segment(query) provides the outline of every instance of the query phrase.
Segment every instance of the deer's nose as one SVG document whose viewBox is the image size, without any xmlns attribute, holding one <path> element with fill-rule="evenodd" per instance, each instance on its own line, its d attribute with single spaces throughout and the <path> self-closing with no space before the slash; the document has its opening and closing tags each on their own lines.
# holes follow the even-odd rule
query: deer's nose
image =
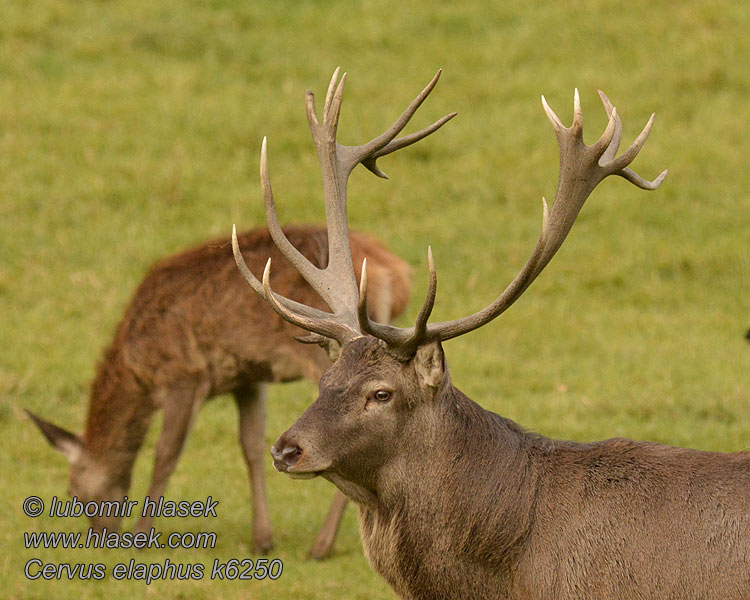
<svg viewBox="0 0 750 600">
<path fill-rule="evenodd" d="M 279 449 L 274 445 L 271 449 L 271 454 L 273 458 L 275 468 L 279 471 L 285 471 L 298 462 L 302 454 L 302 449 L 295 444 L 285 444 Z"/>
</svg>

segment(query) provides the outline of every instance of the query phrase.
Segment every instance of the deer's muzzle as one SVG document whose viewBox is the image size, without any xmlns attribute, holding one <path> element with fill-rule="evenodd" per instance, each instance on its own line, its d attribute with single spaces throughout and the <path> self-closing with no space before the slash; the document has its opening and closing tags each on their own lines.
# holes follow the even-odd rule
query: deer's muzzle
<svg viewBox="0 0 750 600">
<path fill-rule="evenodd" d="M 295 444 L 285 444 L 279 449 L 274 445 L 271 449 L 271 454 L 274 461 L 274 466 L 278 471 L 285 472 L 296 464 L 302 456 L 302 449 Z"/>
</svg>

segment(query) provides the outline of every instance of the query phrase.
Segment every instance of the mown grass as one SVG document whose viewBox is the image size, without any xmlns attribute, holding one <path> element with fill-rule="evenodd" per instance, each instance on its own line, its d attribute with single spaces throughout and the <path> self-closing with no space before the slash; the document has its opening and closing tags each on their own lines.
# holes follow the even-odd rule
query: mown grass
<svg viewBox="0 0 750 600">
<path fill-rule="evenodd" d="M 452 318 L 480 308 L 514 275 L 537 238 L 541 195 L 553 195 L 557 172 L 556 142 L 537 100 L 542 92 L 567 122 L 571 116 L 573 87 L 581 89 L 588 141 L 603 129 L 605 120 L 594 91 L 604 89 L 618 106 L 629 141 L 655 110 L 658 123 L 635 167 L 648 178 L 668 166 L 670 177 L 659 192 L 643 193 L 621 180 L 608 181 L 592 196 L 564 249 L 524 299 L 494 324 L 446 345 L 455 384 L 484 405 L 546 435 L 582 440 L 621 436 L 722 451 L 750 448 L 750 348 L 742 336 L 750 325 L 749 255 L 750 207 L 749 12 L 744 2 L 607 2 L 445 3 L 367 2 L 105 1 L 6 0 L 0 6 L 0 430 L 4 441 L 0 573 L 5 597 L 336 598 L 394 598 L 365 562 L 350 508 L 332 561 L 313 563 L 304 558 L 333 492 L 324 481 L 291 481 L 270 472 L 269 485 L 282 577 L 276 582 L 113 582 L 28 582 L 22 568 L 31 555 L 53 562 L 197 562 L 253 556 L 249 544 L 249 497 L 231 401 L 218 399 L 204 409 L 168 491 L 173 499 L 220 498 L 217 522 L 161 520 L 161 528 L 216 530 L 220 544 L 215 550 L 161 552 L 26 550 L 21 532 L 29 530 L 84 530 L 85 522 L 23 516 L 21 501 L 32 493 L 46 499 L 66 493 L 67 464 L 46 446 L 20 409 L 27 406 L 72 429 L 83 427 L 88 381 L 128 298 L 152 261 L 192 243 L 264 222 L 256 169 L 260 138 L 268 134 L 272 174 L 283 221 L 321 221 L 319 173 L 303 111 L 303 90 L 324 92 L 331 71 L 340 63 L 350 74 L 340 133 L 344 144 L 368 139 L 390 123 L 439 66 L 445 70 L 442 82 L 415 119 L 415 128 L 455 109 L 460 116 L 429 140 L 382 162 L 392 180 L 382 181 L 359 169 L 350 183 L 350 222 L 381 237 L 415 266 L 417 299 L 425 289 L 425 247 L 433 244 L 441 282 L 435 319 Z M 272 390 L 268 443 L 293 422 L 315 395 L 314 385 L 300 382 Z M 137 465 L 132 497 L 144 496 L 150 472 L 154 432 Z"/>
</svg>

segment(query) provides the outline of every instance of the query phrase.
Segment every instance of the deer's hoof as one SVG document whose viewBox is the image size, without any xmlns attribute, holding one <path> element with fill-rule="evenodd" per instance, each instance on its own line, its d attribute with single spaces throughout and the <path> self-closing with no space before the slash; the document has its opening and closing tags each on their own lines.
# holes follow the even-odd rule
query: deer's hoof
<svg viewBox="0 0 750 600">
<path fill-rule="evenodd" d="M 265 555 L 269 553 L 274 547 L 273 539 L 270 537 L 266 537 L 268 538 L 256 539 L 254 542 L 254 552 Z"/>
</svg>

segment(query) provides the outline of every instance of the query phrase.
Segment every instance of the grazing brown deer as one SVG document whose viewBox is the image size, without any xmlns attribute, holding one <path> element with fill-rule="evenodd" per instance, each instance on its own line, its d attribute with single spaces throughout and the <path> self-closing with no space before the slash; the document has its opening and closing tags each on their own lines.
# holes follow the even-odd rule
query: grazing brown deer
<svg viewBox="0 0 750 600">
<path fill-rule="evenodd" d="M 277 234 L 276 243 L 326 301 L 332 312 L 297 305 L 272 290 L 270 259 L 259 284 L 236 251 L 237 263 L 250 284 L 287 320 L 318 335 L 336 340 L 342 346 L 339 360 L 321 377 L 319 397 L 271 449 L 276 468 L 297 479 L 322 475 L 360 505 L 360 527 L 365 551 L 373 567 L 406 599 L 681 599 L 750 599 L 750 453 L 721 454 L 619 439 L 586 444 L 553 440 L 528 432 L 509 420 L 481 408 L 453 386 L 441 343 L 483 326 L 511 306 L 542 271 L 564 241 L 587 197 L 606 176 L 619 175 L 642 189 L 654 190 L 662 183 L 667 171 L 650 183 L 627 168 L 646 142 L 654 117 L 622 156 L 616 156 L 622 133 L 621 121 L 605 94 L 600 94 L 609 119 L 605 133 L 591 147 L 583 144 L 581 108 L 576 91 L 573 126 L 567 128 L 542 99 L 560 146 L 560 174 L 555 201 L 549 214 L 545 203 L 541 238 L 524 267 L 494 302 L 479 312 L 457 320 L 427 324 L 436 296 L 436 273 L 429 251 L 430 288 L 414 327 L 402 329 L 372 321 L 368 313 L 368 279 L 364 265 L 359 290 L 347 248 L 346 187 L 350 171 L 360 162 L 376 172 L 375 159 L 425 135 L 425 131 L 399 140 L 395 138 L 436 82 L 436 77 L 388 132 L 359 147 L 340 147 L 335 141 L 344 83 L 335 73 L 325 101 L 322 121 L 318 120 L 312 94 L 308 92 L 308 115 L 324 173 L 331 257 L 328 268 L 321 270 L 290 250 L 290 245 Z M 261 157 L 262 182 L 269 212 L 273 212 L 264 145 Z M 268 218 L 278 232 L 275 214 Z"/>
<path fill-rule="evenodd" d="M 272 531 L 265 490 L 263 459 L 265 452 L 266 383 L 291 381 L 305 377 L 317 381 L 331 362 L 322 347 L 301 344 L 293 338 L 301 331 L 278 317 L 260 298 L 249 294 L 235 266 L 228 238 L 200 245 L 157 264 L 141 283 L 100 366 L 92 387 L 85 432 L 82 438 L 31 414 L 43 433 L 71 462 L 70 492 L 83 501 L 120 500 L 128 491 L 135 459 L 155 410 L 164 410 L 163 428 L 157 444 L 154 470 L 148 496 L 156 499 L 164 494 L 168 479 L 176 465 L 195 415 L 205 400 L 224 393 L 233 393 L 239 410 L 240 440 L 249 470 L 253 502 L 253 539 L 257 552 L 272 548 Z M 410 292 L 410 267 L 373 237 L 353 231 L 350 246 L 354 255 L 377 264 L 376 289 L 373 317 L 387 321 L 405 311 Z M 259 268 L 270 253 L 281 262 L 274 284 L 294 299 L 323 309 L 323 302 L 275 247 L 266 229 L 245 232 L 239 239 L 246 260 Z M 286 235 L 312 263 L 324 267 L 328 260 L 327 232 L 321 227 L 301 226 L 285 228 Z M 311 553 L 316 559 L 329 555 L 347 499 L 339 491 Z M 95 517 L 91 524 L 96 528 L 118 529 L 121 518 Z M 149 530 L 152 519 L 142 517 L 136 529 Z"/>
</svg>

